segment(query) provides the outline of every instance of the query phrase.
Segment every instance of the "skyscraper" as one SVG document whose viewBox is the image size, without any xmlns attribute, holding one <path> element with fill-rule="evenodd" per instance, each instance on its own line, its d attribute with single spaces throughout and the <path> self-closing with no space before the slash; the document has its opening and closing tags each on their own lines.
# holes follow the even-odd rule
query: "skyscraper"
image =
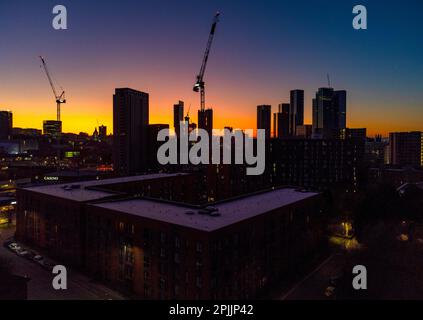
<svg viewBox="0 0 423 320">
<path fill-rule="evenodd" d="M 43 123 L 43 134 L 52 137 L 57 138 L 61 135 L 62 131 L 62 123 L 61 121 L 53 120 L 44 120 Z"/>
<path fill-rule="evenodd" d="M 11 135 L 12 134 L 13 122 L 13 116 L 12 112 L 8 111 L 0 111 L 0 140 L 4 140 L 8 139 Z"/>
<path fill-rule="evenodd" d="M 176 135 L 179 136 L 180 130 L 180 122 L 184 120 L 184 103 L 183 101 L 179 101 L 178 103 L 174 105 L 173 113 L 174 119 L 174 127 Z"/>
<path fill-rule="evenodd" d="M 332 88 L 319 88 L 316 94 L 316 97 L 313 101 L 313 136 L 316 138 L 332 138 L 338 129 L 345 129 L 346 125 L 346 91 L 336 91 Z"/>
<path fill-rule="evenodd" d="M 272 137 L 274 138 L 278 138 L 278 131 L 277 133 L 278 125 L 277 123 L 278 119 L 278 113 L 274 113 L 273 116 L 273 126 Z"/>
<path fill-rule="evenodd" d="M 266 130 L 265 133 L 266 141 L 270 141 L 271 129 L 271 106 L 269 105 L 260 105 L 258 106 L 257 107 L 257 129 L 262 129 Z"/>
<path fill-rule="evenodd" d="M 338 129 L 345 129 L 346 127 L 346 98 L 347 94 L 345 90 L 341 90 L 337 91 L 334 91 L 334 98 L 335 110 L 337 114 L 336 119 L 336 120 L 338 124 Z"/>
<path fill-rule="evenodd" d="M 403 167 L 407 166 L 419 168 L 419 167 L 423 167 L 423 132 L 394 132 L 389 134 L 389 164 L 391 165 Z"/>
<path fill-rule="evenodd" d="M 200 110 L 198 112 L 198 128 L 204 129 L 208 132 L 210 136 L 212 135 L 213 125 L 213 110 L 211 109 L 205 109 L 204 111 Z"/>
<path fill-rule="evenodd" d="M 100 141 L 104 141 L 107 137 L 107 126 L 102 125 L 100 126 L 99 127 L 99 137 Z"/>
<path fill-rule="evenodd" d="M 296 127 L 304 124 L 304 90 L 301 90 L 297 89 L 295 90 L 291 90 L 290 95 L 290 112 L 289 133 L 292 137 L 296 135 Z"/>
<path fill-rule="evenodd" d="M 149 113 L 149 94 L 128 88 L 117 88 L 113 97 L 113 121 L 114 125 L 113 132 L 113 154 L 114 170 L 119 173 L 125 175 L 130 175 L 145 172 L 148 167 L 148 135 Z"/>
<path fill-rule="evenodd" d="M 278 107 L 278 113 L 274 113 L 274 123 L 275 137 L 278 138 L 282 138 L 290 136 L 290 104 L 285 103 L 281 103 Z"/>
</svg>

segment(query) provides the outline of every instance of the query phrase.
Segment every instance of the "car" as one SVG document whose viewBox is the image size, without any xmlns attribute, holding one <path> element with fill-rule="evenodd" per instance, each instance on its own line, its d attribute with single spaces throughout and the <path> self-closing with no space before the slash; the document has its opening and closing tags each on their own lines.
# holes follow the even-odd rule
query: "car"
<svg viewBox="0 0 423 320">
<path fill-rule="evenodd" d="M 34 251 L 28 250 L 27 249 L 28 252 L 29 253 L 25 255 L 25 259 L 26 258 L 29 260 L 33 260 L 34 256 L 37 255 Z"/>
<path fill-rule="evenodd" d="M 36 254 L 32 259 L 36 262 L 38 262 L 42 260 L 43 260 L 43 256 Z"/>
<path fill-rule="evenodd" d="M 17 251 L 22 249 L 17 243 L 13 242 L 9 244 L 8 247 L 11 251 L 16 252 L 17 252 Z"/>
<path fill-rule="evenodd" d="M 21 250 L 17 250 L 16 253 L 18 256 L 24 257 L 30 254 L 28 251 L 24 249 L 19 249 Z"/>
</svg>

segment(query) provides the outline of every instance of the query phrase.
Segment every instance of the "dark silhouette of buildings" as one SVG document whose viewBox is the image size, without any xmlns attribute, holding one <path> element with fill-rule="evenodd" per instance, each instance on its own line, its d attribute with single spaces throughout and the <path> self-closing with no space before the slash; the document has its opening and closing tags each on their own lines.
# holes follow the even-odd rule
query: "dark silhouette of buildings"
<svg viewBox="0 0 423 320">
<path fill-rule="evenodd" d="M 180 134 L 180 122 L 184 121 L 184 103 L 183 101 L 179 101 L 178 103 L 174 105 L 173 110 L 173 120 L 175 132 L 175 133 L 178 137 Z"/>
<path fill-rule="evenodd" d="M 12 134 L 16 136 L 37 137 L 35 138 L 37 138 L 41 137 L 42 133 L 42 130 L 38 129 L 30 128 L 22 128 L 14 127 L 12 130 Z"/>
<path fill-rule="evenodd" d="M 311 138 L 312 134 L 312 125 L 300 125 L 296 127 L 296 135 L 297 137 L 306 138 Z"/>
<path fill-rule="evenodd" d="M 105 141 L 107 137 L 107 126 L 102 125 L 100 126 L 99 127 L 99 137 L 100 141 Z"/>
<path fill-rule="evenodd" d="M 270 163 L 268 171 L 270 174 L 273 185 L 286 185 L 301 186 L 309 188 L 322 190 L 339 187 L 351 190 L 355 190 L 359 186 L 363 175 L 364 139 L 272 139 L 271 144 Z"/>
<path fill-rule="evenodd" d="M 418 168 L 423 166 L 423 132 L 394 132 L 390 133 L 389 140 L 389 164 L 395 166 L 403 167 L 408 166 Z"/>
<path fill-rule="evenodd" d="M 62 123 L 61 121 L 53 120 L 47 120 L 43 121 L 43 134 L 48 136 L 56 138 L 60 136 L 62 132 Z"/>
<path fill-rule="evenodd" d="M 313 127 L 313 136 L 316 138 L 326 138 L 324 139 L 332 138 L 334 133 L 337 130 L 346 128 L 346 91 L 336 91 L 332 88 L 319 88 L 313 101 L 312 109 Z"/>
<path fill-rule="evenodd" d="M 271 131 L 271 106 L 269 105 L 261 105 L 257 106 L 257 129 L 264 129 L 265 131 L 266 141 L 270 141 Z"/>
<path fill-rule="evenodd" d="M 0 140 L 8 140 L 12 134 L 13 122 L 13 116 L 12 112 L 8 111 L 0 111 Z"/>
<path fill-rule="evenodd" d="M 198 110 L 198 128 L 203 129 L 205 129 L 209 134 L 210 137 L 212 135 L 213 125 L 213 110 L 211 109 L 206 109 L 204 110 Z"/>
<path fill-rule="evenodd" d="M 275 138 L 281 138 L 288 137 L 290 134 L 290 104 L 285 103 L 281 103 L 278 107 L 278 113 L 274 113 L 274 128 Z"/>
<path fill-rule="evenodd" d="M 346 121 L 347 101 L 347 94 L 345 90 L 337 90 L 339 91 L 334 91 L 334 100 L 335 110 L 337 114 L 336 119 L 338 123 L 338 129 L 345 129 L 346 127 Z"/>
<path fill-rule="evenodd" d="M 366 151 L 366 161 L 370 167 L 371 166 L 377 168 L 382 167 L 390 161 L 386 161 L 388 156 L 389 155 L 384 152 L 388 149 L 389 143 L 387 140 L 383 139 L 381 135 L 376 135 L 375 138 L 367 138 L 365 147 Z"/>
<path fill-rule="evenodd" d="M 295 90 L 291 90 L 290 95 L 290 108 L 289 112 L 290 116 L 289 129 L 289 134 L 292 136 L 296 136 L 296 127 L 304 124 L 304 90 L 301 90 L 297 89 Z"/>
<path fill-rule="evenodd" d="M 119 174 L 128 175 L 140 173 L 147 171 L 148 163 L 148 135 L 149 113 L 149 94 L 128 88 L 117 88 L 113 97 L 113 119 L 114 127 L 113 156 L 114 170 Z"/>
</svg>

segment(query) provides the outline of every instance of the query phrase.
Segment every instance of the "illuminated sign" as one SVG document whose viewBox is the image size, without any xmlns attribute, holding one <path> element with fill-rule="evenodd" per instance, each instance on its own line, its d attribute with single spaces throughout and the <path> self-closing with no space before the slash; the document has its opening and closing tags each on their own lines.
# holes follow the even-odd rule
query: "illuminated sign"
<svg viewBox="0 0 423 320">
<path fill-rule="evenodd" d="M 44 179 L 46 181 L 58 181 L 59 179 L 59 177 L 53 176 L 45 176 Z"/>
<path fill-rule="evenodd" d="M 78 151 L 69 151 L 65 152 L 65 158 L 71 158 L 78 157 L 80 156 L 80 152 Z"/>
</svg>

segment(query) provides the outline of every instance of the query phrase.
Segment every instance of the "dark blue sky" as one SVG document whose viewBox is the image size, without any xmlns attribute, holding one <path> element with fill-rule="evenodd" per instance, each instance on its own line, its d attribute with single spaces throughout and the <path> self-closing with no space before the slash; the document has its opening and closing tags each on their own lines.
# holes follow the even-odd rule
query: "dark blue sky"
<svg viewBox="0 0 423 320">
<path fill-rule="evenodd" d="M 35 58 L 40 54 L 45 55 L 58 80 L 67 90 L 70 103 L 64 111 L 65 125 L 69 131 L 94 127 L 96 118 L 111 126 L 111 95 L 114 87 L 128 85 L 150 93 L 152 105 L 151 118 L 157 122 L 171 121 L 171 104 L 180 98 L 198 108 L 198 98 L 191 90 L 195 75 L 198 71 L 213 14 L 217 9 L 222 12 L 206 75 L 208 104 L 216 110 L 219 128 L 225 125 L 248 127 L 255 126 L 255 105 L 263 103 L 276 104 L 288 100 L 289 89 L 300 88 L 306 89 L 306 120 L 310 121 L 311 98 L 318 87 L 326 85 L 326 74 L 330 73 L 333 87 L 349 91 L 349 126 L 369 127 L 370 132 L 386 132 L 390 130 L 423 130 L 423 43 L 423 0 L 389 1 L 310 0 L 284 1 L 249 1 L 227 0 L 223 1 L 159 0 L 84 1 L 76 0 L 46 1 L 0 0 L 0 108 L 8 107 L 14 111 L 17 125 L 39 127 L 40 119 L 54 113 L 45 79 L 40 74 L 39 64 Z M 67 5 L 69 31 L 54 31 L 51 26 L 51 10 L 55 4 Z M 368 31 L 357 31 L 352 28 L 352 7 L 357 4 L 364 4 L 368 10 Z M 83 117 L 87 120 L 75 122 Z"/>
</svg>

